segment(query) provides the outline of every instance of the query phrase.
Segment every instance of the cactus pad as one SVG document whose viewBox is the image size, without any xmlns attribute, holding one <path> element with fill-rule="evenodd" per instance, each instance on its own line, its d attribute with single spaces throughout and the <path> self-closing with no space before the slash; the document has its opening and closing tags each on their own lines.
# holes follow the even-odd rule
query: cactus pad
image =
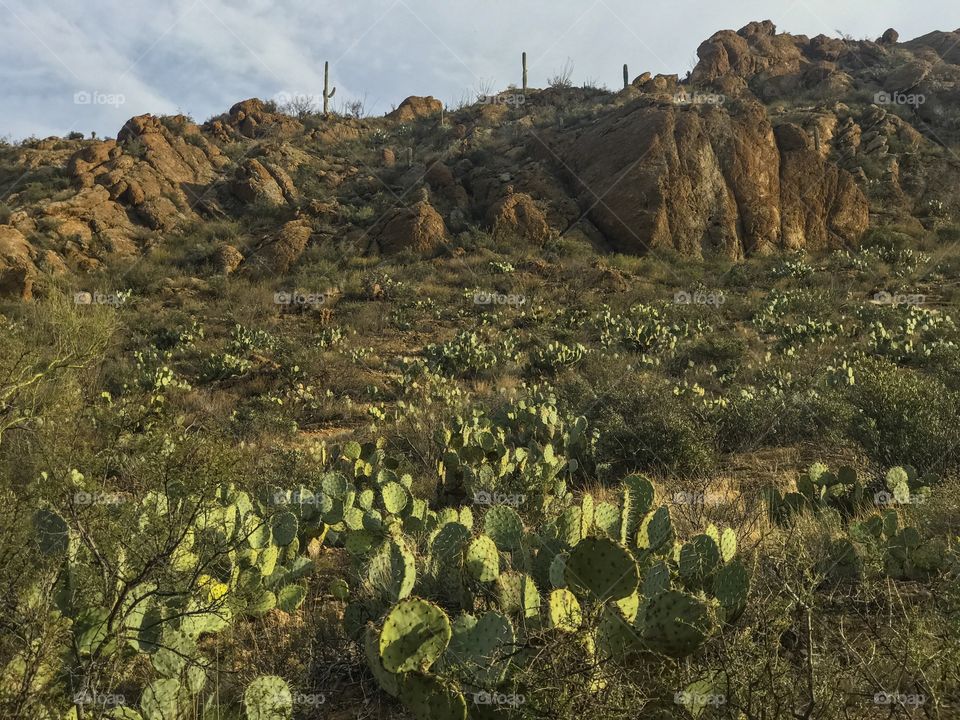
<svg viewBox="0 0 960 720">
<path fill-rule="evenodd" d="M 397 482 L 388 482 L 381 487 L 381 496 L 384 509 L 389 513 L 395 515 L 399 515 L 407 506 L 409 502 L 409 494 L 405 487 Z"/>
<path fill-rule="evenodd" d="M 595 506 L 594 513 L 594 526 L 604 534 L 609 537 L 614 539 L 619 537 L 620 523 L 620 510 L 617 506 L 605 502 L 601 502 Z"/>
<path fill-rule="evenodd" d="M 281 547 L 289 545 L 296 538 L 298 529 L 298 522 L 296 516 L 291 512 L 286 511 L 275 514 L 271 519 L 271 532 L 272 542 L 276 545 Z"/>
<path fill-rule="evenodd" d="M 582 623 L 582 612 L 580 604 L 571 591 L 564 589 L 557 589 L 551 592 L 548 601 L 548 622 L 550 627 L 566 632 L 575 632 Z"/>
<path fill-rule="evenodd" d="M 484 517 L 484 533 L 491 538 L 499 549 L 505 551 L 515 550 L 519 548 L 523 537 L 523 526 L 521 518 L 513 508 L 505 505 L 498 505 L 491 508 Z"/>
<path fill-rule="evenodd" d="M 468 573 L 479 582 L 493 582 L 499 574 L 500 566 L 500 560 L 497 547 L 491 538 L 485 535 L 481 535 L 468 545 L 464 554 L 464 563 Z"/>
<path fill-rule="evenodd" d="M 733 561 L 718 570 L 712 581 L 712 594 L 718 600 L 728 622 L 734 621 L 743 611 L 746 607 L 750 584 L 749 575 L 745 567 L 738 561 Z"/>
<path fill-rule="evenodd" d="M 737 537 L 732 528 L 725 528 L 722 533 L 719 539 L 718 545 L 722 561 L 725 563 L 731 562 L 736 554 L 737 548 Z"/>
<path fill-rule="evenodd" d="M 637 533 L 637 547 L 654 553 L 666 549 L 672 542 L 674 537 L 670 512 L 668 506 L 662 506 L 654 512 L 649 513 L 644 517 Z"/>
<path fill-rule="evenodd" d="M 384 668 L 389 672 L 395 673 L 428 668 L 445 650 L 451 638 L 452 631 L 448 617 L 439 606 L 419 598 L 408 598 L 395 605 L 386 618 L 380 636 L 379 647 L 380 655 Z"/>
<path fill-rule="evenodd" d="M 651 650 L 673 657 L 683 657 L 693 653 L 704 643 L 712 627 L 712 622 L 706 605 L 695 597 L 676 591 L 667 591 L 649 599 L 642 614 L 643 618 L 642 639 Z"/>
<path fill-rule="evenodd" d="M 639 580 L 639 573 L 636 562 L 627 548 L 612 540 L 604 538 L 585 538 L 572 550 L 566 563 L 565 578 L 568 585 L 575 593 L 591 596 L 594 600 L 615 600 L 625 598 L 635 591 Z"/>
<path fill-rule="evenodd" d="M 415 720 L 467 720 L 467 707 L 465 698 L 455 684 L 427 673 L 419 672 L 408 672 L 401 677 L 399 695 L 401 702 L 408 709 Z"/>
<path fill-rule="evenodd" d="M 250 683 L 244 693 L 243 700 L 244 706 L 248 720 L 289 720 L 293 714 L 293 698 L 290 689 L 285 680 L 278 676 L 260 676 Z"/>
<path fill-rule="evenodd" d="M 706 534 L 697 536 L 682 546 L 679 561 L 679 574 L 689 589 L 698 589 L 702 588 L 721 561 L 720 552 L 715 542 Z"/>
<path fill-rule="evenodd" d="M 478 618 L 466 614 L 454 621 L 452 641 L 442 659 L 443 666 L 474 686 L 489 687 L 501 683 L 506 676 L 515 647 L 516 639 L 513 625 L 507 617 L 497 612 L 488 612 Z"/>
</svg>

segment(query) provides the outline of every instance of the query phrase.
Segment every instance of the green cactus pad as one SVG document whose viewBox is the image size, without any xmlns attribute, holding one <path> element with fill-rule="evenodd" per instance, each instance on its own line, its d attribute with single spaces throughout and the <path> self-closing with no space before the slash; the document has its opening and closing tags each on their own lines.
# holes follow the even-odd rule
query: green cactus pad
<svg viewBox="0 0 960 720">
<path fill-rule="evenodd" d="M 589 596 L 596 600 L 615 600 L 627 597 L 636 590 L 639 580 L 639 573 L 636 562 L 627 548 L 612 540 L 605 538 L 585 538 L 572 550 L 566 563 L 565 576 L 566 582 L 575 594 Z"/>
<path fill-rule="evenodd" d="M 464 554 L 464 564 L 467 571 L 473 578 L 480 582 L 493 582 L 499 574 L 500 566 L 500 559 L 496 544 L 487 535 L 481 535 L 468 545 Z"/>
<path fill-rule="evenodd" d="M 470 541 L 472 536 L 470 530 L 458 522 L 445 524 L 436 532 L 431 542 L 431 552 L 438 562 L 447 563 L 460 556 L 464 548 Z"/>
<path fill-rule="evenodd" d="M 293 697 L 289 687 L 285 680 L 281 676 L 259 676 L 248 685 L 244 693 L 243 702 L 247 720 L 290 720 L 293 715 Z"/>
<path fill-rule="evenodd" d="M 526 617 L 535 617 L 539 615 L 541 599 L 534 580 L 529 576 L 515 571 L 511 571 L 500 574 L 496 581 L 496 588 L 499 608 L 506 614 L 521 613 Z"/>
<path fill-rule="evenodd" d="M 364 651 L 368 666 L 381 688 L 391 696 L 397 697 L 399 693 L 399 676 L 389 672 L 384 668 L 380 658 L 379 649 L 379 637 L 373 625 L 368 625 L 364 632 Z"/>
<path fill-rule="evenodd" d="M 288 584 L 279 589 L 277 593 L 277 607 L 284 612 L 291 613 L 295 612 L 303 603 L 306 596 L 306 588 L 298 584 Z"/>
<path fill-rule="evenodd" d="M 549 570 L 550 583 L 553 588 L 566 588 L 567 585 L 565 573 L 566 569 L 566 560 L 569 554 L 563 551 L 552 558 Z"/>
<path fill-rule="evenodd" d="M 583 520 L 582 509 L 577 506 L 572 506 L 565 509 L 557 521 L 558 539 L 568 547 L 573 547 L 583 539 Z"/>
<path fill-rule="evenodd" d="M 725 563 L 731 562 L 735 556 L 737 551 L 737 538 L 736 534 L 732 528 L 725 528 L 722 533 L 719 540 L 718 545 L 722 561 Z"/>
<path fill-rule="evenodd" d="M 727 621 L 731 622 L 738 618 L 746 607 L 749 592 L 750 582 L 749 573 L 738 559 L 720 568 L 712 579 L 712 594 L 719 602 L 724 612 L 724 616 Z"/>
<path fill-rule="evenodd" d="M 399 696 L 402 703 L 408 709 L 415 720 L 467 720 L 467 707 L 465 698 L 455 684 L 427 673 L 419 672 L 408 672 L 401 677 Z"/>
<path fill-rule="evenodd" d="M 676 591 L 668 591 L 648 599 L 643 611 L 637 616 L 643 618 L 642 639 L 649 649 L 673 657 L 682 657 L 692 654 L 703 644 L 712 628 L 712 623 L 707 606 L 695 597 Z"/>
<path fill-rule="evenodd" d="M 187 691 L 181 687 L 179 680 L 173 679 L 160 679 L 152 682 L 144 688 L 140 702 L 140 709 L 144 720 L 176 720 L 182 716 L 181 714 L 189 699 Z"/>
<path fill-rule="evenodd" d="M 556 589 L 551 592 L 548 601 L 548 622 L 550 627 L 566 632 L 575 632 L 582 625 L 582 608 L 573 593 L 565 589 Z"/>
<path fill-rule="evenodd" d="M 450 622 L 443 610 L 434 604 L 419 598 L 408 598 L 395 605 L 386 618 L 379 640 L 379 652 L 384 668 L 389 672 L 397 673 L 429 668 L 444 651 L 450 641 L 452 633 Z"/>
<path fill-rule="evenodd" d="M 247 607 L 247 612 L 252 615 L 257 616 L 263 615 L 276 607 L 277 603 L 277 597 L 272 591 L 264 590 L 249 603 Z"/>
<path fill-rule="evenodd" d="M 638 529 L 640 521 L 650 510 L 654 502 L 656 495 L 655 487 L 650 480 L 640 475 L 631 475 L 623 480 L 622 500 L 621 504 L 620 539 L 625 544 L 633 541 Z"/>
<path fill-rule="evenodd" d="M 410 500 L 409 494 L 406 488 L 398 482 L 389 482 L 384 485 L 380 489 L 383 506 L 388 513 L 395 515 L 399 515 L 407 506 Z"/>
<path fill-rule="evenodd" d="M 509 668 L 511 655 L 515 652 L 516 637 L 512 623 L 506 616 L 496 612 L 488 612 L 478 618 L 468 615 L 461 616 L 453 623 L 453 636 L 441 663 L 446 671 L 450 671 L 472 685 L 482 687 L 496 686 L 503 681 Z"/>
<path fill-rule="evenodd" d="M 695 590 L 702 588 L 721 561 L 720 552 L 715 542 L 706 534 L 696 536 L 689 542 L 682 546 L 679 559 L 679 571 L 682 579 L 688 588 Z"/>
<path fill-rule="evenodd" d="M 648 569 L 645 574 L 641 586 L 640 591 L 645 597 L 650 598 L 662 593 L 671 589 L 671 576 L 670 569 L 666 562 L 660 561 Z"/>
<path fill-rule="evenodd" d="M 380 549 L 371 561 L 367 574 L 368 579 L 373 586 L 387 597 L 392 603 L 403 599 L 410 595 L 415 584 L 417 575 L 415 557 L 402 539 L 395 539 L 383 544 Z"/>
<path fill-rule="evenodd" d="M 276 514 L 272 516 L 270 521 L 272 542 L 276 545 L 281 547 L 289 545 L 296 538 L 298 529 L 298 522 L 296 517 L 292 512 L 285 511 Z"/>
<path fill-rule="evenodd" d="M 606 502 L 602 502 L 596 505 L 594 512 L 594 526 L 608 537 L 615 539 L 619 537 L 620 523 L 620 509 L 615 505 Z"/>
<path fill-rule="evenodd" d="M 595 651 L 598 661 L 602 665 L 610 658 L 622 660 L 627 654 L 637 646 L 639 638 L 631 623 L 620 611 L 616 606 L 605 605 L 601 610 L 599 623 L 597 625 L 595 639 Z"/>
<path fill-rule="evenodd" d="M 356 506 L 365 511 L 372 510 L 376 495 L 372 489 L 366 488 L 358 493 L 356 499 Z"/>
<path fill-rule="evenodd" d="M 581 537 L 587 537 L 593 530 L 595 519 L 595 505 L 593 497 L 590 493 L 584 493 L 581 502 Z"/>
<path fill-rule="evenodd" d="M 504 552 L 519 549 L 523 536 L 523 523 L 517 512 L 509 506 L 499 505 L 491 508 L 484 517 L 484 533 L 492 539 L 498 548 Z"/>
<path fill-rule="evenodd" d="M 668 506 L 662 506 L 644 517 L 638 530 L 636 542 L 638 547 L 653 553 L 660 552 L 668 549 L 674 538 L 671 516 Z"/>
</svg>

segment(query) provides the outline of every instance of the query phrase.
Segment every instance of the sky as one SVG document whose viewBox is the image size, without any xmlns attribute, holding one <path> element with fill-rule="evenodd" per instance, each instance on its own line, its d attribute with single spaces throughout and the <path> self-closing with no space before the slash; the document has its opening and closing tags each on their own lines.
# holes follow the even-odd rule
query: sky
<svg viewBox="0 0 960 720">
<path fill-rule="evenodd" d="M 379 0 L 147 0 L 0 0 L 0 137 L 9 140 L 84 132 L 112 138 L 130 116 L 184 112 L 201 122 L 252 96 L 264 99 L 315 98 L 323 91 L 323 61 L 330 61 L 335 110 L 347 102 L 362 101 L 368 114 L 387 113 L 409 95 L 434 95 L 450 105 L 521 81 L 521 52 L 528 52 L 531 87 L 542 87 L 568 63 L 573 66 L 573 82 L 620 87 L 624 62 L 633 77 L 644 71 L 684 74 L 696 64 L 696 46 L 719 29 L 738 29 L 751 20 L 773 19 L 780 31 L 874 39 L 890 26 L 899 31 L 902 41 L 931 31 L 960 29 L 960 4 L 954 0 L 728 0 L 724 2 L 621 0 Z"/>
</svg>

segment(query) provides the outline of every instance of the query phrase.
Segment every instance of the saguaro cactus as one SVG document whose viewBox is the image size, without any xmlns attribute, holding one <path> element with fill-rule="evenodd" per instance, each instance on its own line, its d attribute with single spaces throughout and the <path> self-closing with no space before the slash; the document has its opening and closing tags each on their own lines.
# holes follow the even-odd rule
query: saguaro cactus
<svg viewBox="0 0 960 720">
<path fill-rule="evenodd" d="M 628 65 L 624 63 L 623 68 L 623 76 L 624 90 L 629 86 L 629 74 Z"/>
<path fill-rule="evenodd" d="M 528 74 L 527 57 L 527 53 L 523 51 L 522 56 L 522 88 L 524 93 L 526 93 L 528 86 Z"/>
<path fill-rule="evenodd" d="M 335 95 L 336 89 L 330 90 L 329 85 L 329 62 L 325 62 L 324 75 L 323 107 L 324 116 L 328 114 L 329 100 Z"/>
</svg>

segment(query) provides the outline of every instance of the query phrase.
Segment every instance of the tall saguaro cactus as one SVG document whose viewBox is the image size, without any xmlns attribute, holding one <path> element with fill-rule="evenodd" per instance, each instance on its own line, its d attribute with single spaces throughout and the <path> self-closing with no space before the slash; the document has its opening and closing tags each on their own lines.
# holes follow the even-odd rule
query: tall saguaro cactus
<svg viewBox="0 0 960 720">
<path fill-rule="evenodd" d="M 623 68 L 623 76 L 624 90 L 629 86 L 629 74 L 628 65 L 624 63 Z"/>
<path fill-rule="evenodd" d="M 336 89 L 330 90 L 329 85 L 329 62 L 325 62 L 324 73 L 323 109 L 323 114 L 328 115 L 329 100 L 335 95 Z"/>
<path fill-rule="evenodd" d="M 526 93 L 528 86 L 528 74 L 527 57 L 527 53 L 523 51 L 522 56 L 522 88 L 524 93 Z"/>
</svg>

